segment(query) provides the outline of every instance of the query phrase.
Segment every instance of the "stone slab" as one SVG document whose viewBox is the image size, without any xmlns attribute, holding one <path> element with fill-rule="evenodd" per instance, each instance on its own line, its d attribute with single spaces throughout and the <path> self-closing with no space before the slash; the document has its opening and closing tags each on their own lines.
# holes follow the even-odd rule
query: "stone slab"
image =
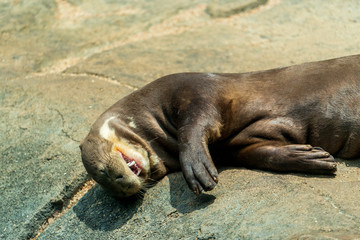
<svg viewBox="0 0 360 240">
<path fill-rule="evenodd" d="M 0 191 L 1 195 L 0 214 L 0 239 L 23 239 L 32 236 L 38 229 L 43 221 L 57 210 L 61 210 L 64 202 L 86 179 L 85 169 L 82 165 L 78 146 L 81 139 L 85 137 L 92 123 L 103 110 L 115 102 L 114 96 L 119 98 L 129 93 L 129 89 L 103 81 L 93 77 L 82 77 L 58 75 L 48 75 L 24 79 L 10 80 L 4 83 L 0 81 L 0 136 L 1 163 L 0 172 Z"/>
<path fill-rule="evenodd" d="M 225 18 L 213 18 L 206 13 L 207 5 L 196 5 L 180 11 L 169 19 L 151 27 L 148 31 L 142 33 L 131 39 L 125 44 L 114 44 L 113 48 L 93 55 L 84 61 L 69 67 L 65 71 L 71 73 L 79 73 L 86 72 L 109 77 L 120 82 L 125 82 L 138 87 L 164 75 L 177 72 L 241 72 L 261 70 L 306 62 L 333 58 L 360 53 L 360 47 L 357 41 L 353 41 L 360 33 L 360 20 L 358 10 L 360 6 L 358 1 L 337 2 L 325 4 L 321 1 L 268 1 L 269 4 L 249 12 Z"/>
<path fill-rule="evenodd" d="M 20 0 L 16 1 L 0 1 L 0 71 L 8 78 L 20 77 L 34 72 L 53 73 L 58 73 L 75 64 L 95 54 L 111 48 L 115 45 L 121 45 L 136 38 L 138 34 L 145 32 L 153 26 L 160 24 L 173 15 L 182 10 L 210 1 L 175 0 L 170 4 L 165 0 L 148 1 L 144 0 L 135 1 L 77 0 Z M 148 34 L 148 38 L 153 37 Z"/>
<path fill-rule="evenodd" d="M 309 176 L 298 174 L 280 174 L 242 169 L 223 169 L 220 174 L 218 186 L 212 191 L 199 197 L 195 196 L 188 188 L 181 173 L 172 174 L 165 178 L 147 192 L 142 200 L 116 200 L 109 196 L 98 186 L 92 189 L 70 210 L 40 235 L 39 239 L 176 239 L 337 239 L 352 239 L 360 237 L 360 210 L 357 200 L 360 196 L 359 168 L 360 161 L 345 162 L 340 161 L 338 174 L 335 178 L 320 176 Z"/>
</svg>

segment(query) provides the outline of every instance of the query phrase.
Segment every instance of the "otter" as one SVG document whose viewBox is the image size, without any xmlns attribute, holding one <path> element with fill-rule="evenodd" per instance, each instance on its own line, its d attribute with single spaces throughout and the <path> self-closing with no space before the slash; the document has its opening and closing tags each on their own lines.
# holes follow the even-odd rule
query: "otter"
<svg viewBox="0 0 360 240">
<path fill-rule="evenodd" d="M 360 156 L 360 55 L 345 57 L 261 71 L 242 73 L 181 73 L 169 75 L 156 80 L 116 102 L 95 121 L 89 133 L 80 145 L 83 164 L 90 176 L 104 188 L 117 197 L 127 197 L 135 194 L 144 189 L 149 181 L 162 179 L 168 173 L 182 170 L 183 175 L 191 190 L 197 194 L 214 189 L 218 181 L 218 173 L 215 166 L 222 165 L 283 172 L 297 172 L 315 174 L 335 174 L 337 168 L 333 156 L 348 159 Z"/>
</svg>

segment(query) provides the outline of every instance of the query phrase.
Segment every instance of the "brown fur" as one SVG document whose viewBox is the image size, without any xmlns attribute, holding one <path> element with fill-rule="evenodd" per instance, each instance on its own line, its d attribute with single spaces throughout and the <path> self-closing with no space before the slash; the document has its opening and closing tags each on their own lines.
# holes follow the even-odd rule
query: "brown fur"
<svg viewBox="0 0 360 240">
<path fill-rule="evenodd" d="M 82 144 L 82 157 L 85 166 L 91 176 L 97 177 L 100 163 L 105 162 L 102 167 L 108 171 L 112 168 L 102 154 L 112 147 L 113 141 L 105 141 L 99 134 L 99 129 L 110 116 L 116 117 L 108 124 L 115 132 L 116 138 L 128 141 L 147 152 L 150 170 L 140 177 L 143 185 L 149 178 L 158 179 L 164 176 L 167 172 L 182 170 L 189 187 L 196 193 L 213 189 L 218 180 L 215 164 L 219 164 L 286 172 L 299 172 L 323 174 L 332 174 L 337 170 L 333 156 L 345 158 L 354 158 L 360 155 L 360 55 L 346 57 L 251 73 L 233 74 L 182 73 L 163 77 L 134 92 L 116 103 L 100 116 L 93 126 L 91 132 Z M 110 177 L 103 185 L 116 194 L 116 185 Z M 118 160 L 118 169 L 126 163 Z M 127 171 L 130 177 L 132 172 Z"/>
</svg>

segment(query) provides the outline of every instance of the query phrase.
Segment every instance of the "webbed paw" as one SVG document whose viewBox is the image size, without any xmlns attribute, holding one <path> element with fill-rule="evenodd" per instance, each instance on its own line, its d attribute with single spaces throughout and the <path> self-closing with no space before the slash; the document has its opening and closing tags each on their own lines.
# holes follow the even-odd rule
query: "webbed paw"
<svg viewBox="0 0 360 240">
<path fill-rule="evenodd" d="M 211 159 L 204 153 L 202 149 L 195 151 L 188 150 L 186 151 L 180 152 L 180 160 L 183 173 L 184 177 L 190 188 L 195 194 L 199 194 L 203 191 L 209 191 L 213 189 L 216 185 L 218 181 L 218 172 Z"/>
</svg>

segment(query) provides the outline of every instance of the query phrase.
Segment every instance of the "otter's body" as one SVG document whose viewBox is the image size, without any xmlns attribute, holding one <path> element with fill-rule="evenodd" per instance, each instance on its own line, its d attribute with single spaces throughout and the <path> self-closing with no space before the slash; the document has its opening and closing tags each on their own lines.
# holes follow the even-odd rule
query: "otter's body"
<svg viewBox="0 0 360 240">
<path fill-rule="evenodd" d="M 106 188 L 120 196 L 129 196 L 140 190 L 148 178 L 159 179 L 170 171 L 182 170 L 186 180 L 193 191 L 199 193 L 203 190 L 210 190 L 217 184 L 217 172 L 214 164 L 240 166 L 277 171 L 331 174 L 337 170 L 332 155 L 343 158 L 354 158 L 360 155 L 360 55 L 258 72 L 234 74 L 183 73 L 163 77 L 134 92 L 116 103 L 101 115 L 82 144 L 82 153 L 84 164 L 91 176 Z M 120 156 L 105 158 L 101 156 L 115 153 Z M 122 184 L 127 178 L 132 179 L 130 183 Z M 118 184 L 124 194 L 118 194 Z M 141 152 L 138 157 L 134 152 Z"/>
</svg>

